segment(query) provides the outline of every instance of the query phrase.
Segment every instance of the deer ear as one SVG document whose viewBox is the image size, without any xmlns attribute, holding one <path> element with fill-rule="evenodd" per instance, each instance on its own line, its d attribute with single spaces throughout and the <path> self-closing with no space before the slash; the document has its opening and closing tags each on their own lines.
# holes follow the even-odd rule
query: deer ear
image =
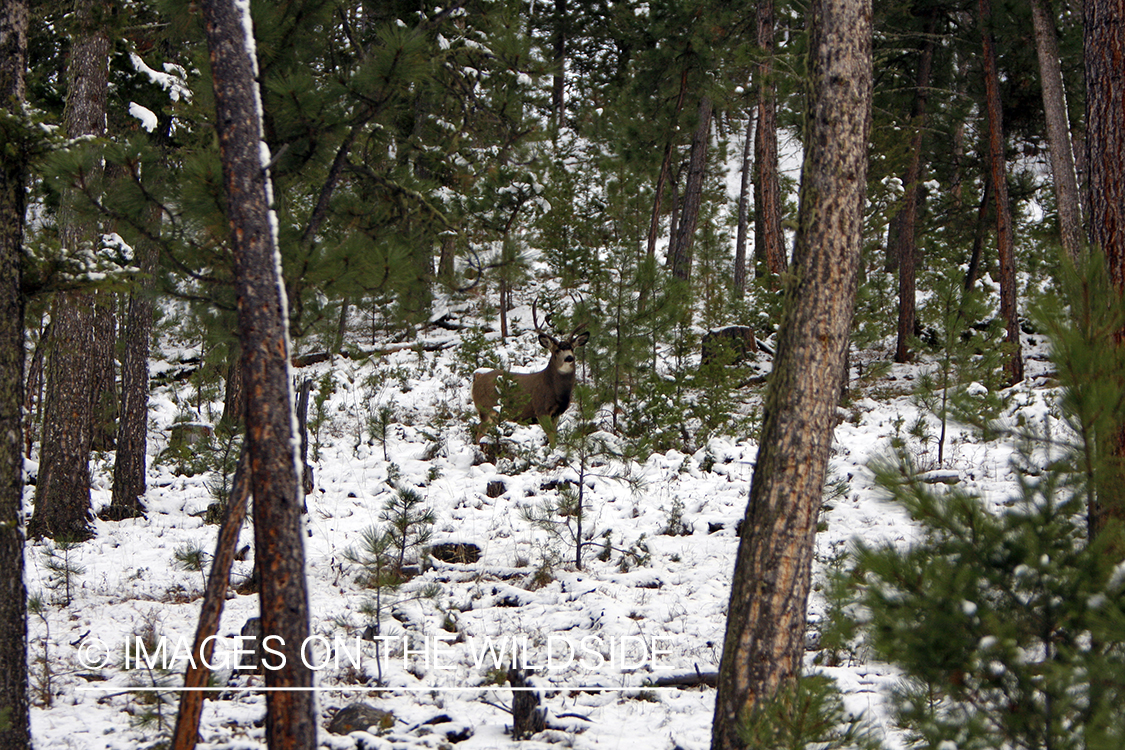
<svg viewBox="0 0 1125 750">
<path fill-rule="evenodd" d="M 587 342 L 590 336 L 589 332 L 584 332 L 575 337 L 573 344 L 574 347 L 584 346 Z"/>
<path fill-rule="evenodd" d="M 540 333 L 538 337 L 538 342 L 545 348 L 550 349 L 557 344 L 552 337 L 544 333 Z"/>
</svg>

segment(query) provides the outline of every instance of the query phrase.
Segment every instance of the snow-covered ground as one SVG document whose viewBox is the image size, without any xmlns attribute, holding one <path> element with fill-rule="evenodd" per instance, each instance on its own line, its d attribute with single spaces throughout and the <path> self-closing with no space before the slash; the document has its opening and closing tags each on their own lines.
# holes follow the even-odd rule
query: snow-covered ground
<svg viewBox="0 0 1125 750">
<path fill-rule="evenodd" d="M 336 389 L 326 403 L 328 419 L 310 442 L 319 444 L 314 491 L 308 498 L 306 557 L 315 643 L 310 659 L 327 662 L 317 673 L 322 742 L 330 748 L 383 748 L 451 744 L 463 749 L 505 747 L 511 694 L 496 678 L 494 656 L 514 646 L 544 668 L 536 679 L 548 710 L 548 729 L 524 746 L 708 748 L 715 690 L 650 687 L 662 675 L 716 671 L 720 657 L 729 581 L 737 544 L 734 527 L 745 509 L 757 446 L 740 435 L 714 439 L 691 456 L 671 451 L 628 467 L 612 462 L 594 467 L 586 481 L 587 527 L 611 531 L 616 548 L 647 544 L 649 559 L 622 571 L 619 552 L 603 562 L 589 549 L 581 572 L 573 566 L 573 553 L 525 520 L 519 509 L 555 497 L 557 481 L 576 478 L 575 465 L 547 447 L 539 427 L 518 428 L 511 439 L 536 456 L 533 467 L 512 475 L 480 460 L 468 427 L 469 385 L 450 350 L 422 355 L 408 351 L 362 361 L 341 358 L 295 371 L 300 379 L 332 375 Z M 203 582 L 200 573 L 175 565 L 175 551 L 188 545 L 212 551 L 217 530 L 200 516 L 213 500 L 206 475 L 177 476 L 173 465 L 151 462 L 146 519 L 96 523 L 97 536 L 69 554 L 82 571 L 73 577 L 74 599 L 67 607 L 50 583 L 43 544 L 28 545 L 28 590 L 46 603 L 29 624 L 34 740 L 41 748 L 144 748 L 168 734 L 143 718 L 153 709 L 152 693 L 130 693 L 130 687 L 173 683 L 180 676 L 125 664 L 126 645 L 144 633 L 161 637 L 170 648 L 193 639 Z M 913 533 L 904 512 L 880 499 L 867 465 L 888 452 L 889 440 L 919 413 L 908 394 L 922 365 L 896 366 L 875 384 L 852 383 L 854 402 L 837 428 L 815 574 L 821 582 L 831 561 L 852 540 L 907 542 Z M 373 593 L 356 584 L 357 566 L 346 558 L 392 494 L 390 478 L 421 493 L 436 516 L 431 543 L 461 542 L 479 545 L 483 557 L 472 565 L 436 563 L 391 595 L 381 673 L 389 692 L 367 690 L 377 671 L 373 643 L 364 640 L 359 669 L 347 662 L 370 619 L 360 610 Z M 218 683 L 233 688 L 206 702 L 200 734 L 204 748 L 263 748 L 264 696 L 247 688 L 262 684 L 259 676 L 234 675 L 228 668 L 218 672 Z M 1009 445 L 979 443 L 954 430 L 945 463 L 968 486 L 1000 502 L 1012 492 Z M 896 747 L 882 692 L 896 679 L 890 668 L 866 659 L 861 648 L 849 663 L 823 670 L 838 680 L 851 710 L 865 713 Z M 382 736 L 328 734 L 326 721 L 340 707 L 361 700 L 393 713 L 394 726 Z M 183 407 L 189 387 L 179 382 L 153 394 L 150 459 L 168 446 L 168 427 Z M 257 609 L 257 596 L 230 594 L 220 627 L 219 660 L 237 650 L 236 634 Z M 1041 390 L 1042 348 L 1030 347 L 1029 377 L 1015 401 L 1038 415 L 1049 392 Z M 512 362 L 539 367 L 545 358 L 527 334 L 510 342 Z M 95 506 L 108 504 L 112 455 L 95 461 Z M 393 409 L 386 444 L 371 439 L 367 422 L 382 406 Z M 689 535 L 661 534 L 680 507 Z M 234 565 L 236 585 L 253 572 L 250 556 Z M 825 605 L 818 589 L 810 604 L 810 620 L 817 623 Z M 504 481 L 504 493 L 491 499 L 485 489 L 491 480 Z M 337 640 L 338 668 L 319 647 Z M 618 477 L 628 471 L 642 480 L 633 486 Z M 162 707 L 164 721 L 174 718 L 175 703 Z M 253 541 L 249 527 L 243 529 L 240 546 Z M 449 331 L 434 330 L 432 339 L 451 338 Z M 747 409 L 757 397 L 746 391 Z"/>
</svg>

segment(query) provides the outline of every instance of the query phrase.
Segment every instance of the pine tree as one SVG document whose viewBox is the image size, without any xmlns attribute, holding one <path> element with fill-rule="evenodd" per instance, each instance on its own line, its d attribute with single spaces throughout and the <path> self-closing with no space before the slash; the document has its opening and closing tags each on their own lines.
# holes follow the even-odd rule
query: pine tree
<svg viewBox="0 0 1125 750">
<path fill-rule="evenodd" d="M 21 288 L 21 278 L 28 170 L 28 148 L 19 146 L 28 138 L 24 113 L 29 13 L 28 4 L 22 0 L 7 0 L 0 5 L 0 183 L 0 436 L 0 555 L 0 657 L 0 745 L 11 750 L 26 750 L 31 747 L 28 708 L 27 644 L 27 609 L 24 576 L 24 538 L 20 520 L 23 491 L 22 421 L 24 361 L 24 301 Z"/>
<path fill-rule="evenodd" d="M 97 359 L 95 293 L 79 290 L 58 292 L 53 301 L 47 384 L 39 479 L 36 486 L 34 513 L 28 525 L 28 536 L 61 538 L 76 542 L 92 537 L 89 456 L 94 444 L 95 404 L 100 398 L 94 366 Z M 79 34 L 72 46 L 67 67 L 67 102 L 64 118 L 67 135 L 71 138 L 105 135 L 110 39 L 103 20 L 93 2 L 78 3 L 75 15 Z M 64 250 L 72 254 L 87 252 L 98 236 L 79 213 L 79 190 L 73 189 L 65 196 L 59 222 Z M 77 177 L 81 190 L 90 190 L 101 181 L 103 170 L 99 159 L 90 159 L 86 170 Z"/>
<path fill-rule="evenodd" d="M 267 687 L 299 689 L 270 692 L 267 703 L 266 738 L 273 750 L 312 750 L 316 743 L 316 723 L 311 671 L 299 653 L 309 633 L 308 595 L 304 569 L 299 471 L 292 441 L 293 407 L 289 379 L 289 350 L 285 298 L 278 272 L 278 250 L 269 215 L 269 174 L 261 156 L 261 107 L 255 83 L 257 63 L 247 31 L 245 11 L 225 0 L 207 0 L 201 6 L 211 63 L 217 124 L 234 260 L 242 358 L 247 397 L 246 409 L 247 441 L 251 471 L 257 564 L 260 575 L 260 603 L 263 634 L 278 636 L 286 660 L 279 670 L 266 670 Z"/>
<path fill-rule="evenodd" d="M 905 679 L 895 696 L 899 721 L 913 740 L 933 748 L 949 742 L 967 750 L 1004 746 L 1024 748 L 1116 748 L 1124 741 L 1122 707 L 1125 696 L 1125 662 L 1120 658 L 1124 620 L 1122 583 L 1103 544 L 1085 545 L 1084 498 L 1062 472 L 1050 467 L 1038 476 L 1021 472 L 1019 493 L 1011 507 L 994 512 L 978 497 L 955 487 L 938 489 L 915 478 L 912 467 L 902 464 L 883 467 L 878 480 L 922 527 L 922 538 L 907 548 L 859 546 L 857 566 L 867 573 L 863 602 L 871 617 L 864 627 L 878 656 L 902 669 Z"/>
<path fill-rule="evenodd" d="M 760 448 L 736 560 L 712 733 L 712 747 L 716 750 L 741 747 L 737 726 L 760 703 L 770 700 L 800 675 L 814 538 L 836 407 L 842 388 L 860 254 L 872 83 L 870 3 L 859 1 L 824 0 L 811 6 L 809 131 L 793 270 L 766 409 Z"/>
</svg>

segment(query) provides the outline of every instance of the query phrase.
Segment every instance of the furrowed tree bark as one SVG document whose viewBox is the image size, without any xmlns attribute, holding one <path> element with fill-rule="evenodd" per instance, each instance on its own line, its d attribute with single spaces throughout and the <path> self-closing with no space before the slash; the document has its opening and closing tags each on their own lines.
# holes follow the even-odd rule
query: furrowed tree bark
<svg viewBox="0 0 1125 750">
<path fill-rule="evenodd" d="M 145 515 L 145 508 L 142 499 L 146 491 L 148 406 L 149 398 L 149 376 L 148 363 L 153 323 L 158 249 L 155 244 L 146 239 L 138 243 L 140 280 L 138 287 L 130 294 L 123 338 L 121 402 L 118 422 L 111 503 L 102 516 L 117 520 Z"/>
<path fill-rule="evenodd" d="M 47 385 L 39 470 L 33 514 L 28 526 L 28 536 L 81 541 L 92 537 L 89 456 L 93 443 L 95 390 L 92 363 L 96 361 L 96 293 L 72 290 L 58 293 L 53 301 L 51 335 L 48 352 Z M 106 127 L 106 102 L 108 87 L 108 57 L 111 47 L 109 36 L 98 25 L 96 7 L 91 0 L 81 0 L 74 9 L 81 32 L 72 47 L 67 69 L 68 94 L 64 117 L 68 137 L 103 135 Z M 95 240 L 88 221 L 79 218 L 66 195 L 60 213 L 60 232 L 65 249 L 72 251 Z M 99 180 L 100 168 L 79 177 L 89 183 Z"/>
<path fill-rule="evenodd" d="M 706 172 L 706 162 L 710 141 L 710 130 L 713 108 L 712 101 L 709 96 L 703 95 L 700 100 L 697 125 L 692 140 L 685 190 L 683 210 L 677 233 L 673 236 L 669 253 L 669 263 L 674 277 L 684 280 L 690 279 L 693 260 L 693 250 L 694 238 L 702 202 L 702 195 Z"/>
<path fill-rule="evenodd" d="M 713 750 L 730 750 L 744 746 L 738 732 L 740 720 L 800 675 L 815 534 L 835 417 L 843 383 L 860 256 L 872 87 L 871 52 L 871 6 L 869 0 L 815 0 L 810 7 L 810 101 L 807 121 L 808 142 L 803 170 L 797 238 L 772 379 L 768 394 L 762 436 L 734 571 L 712 733 Z"/>
<path fill-rule="evenodd" d="M 915 95 L 911 116 L 913 132 L 909 162 L 904 177 L 904 193 L 899 216 L 900 220 L 895 240 L 897 246 L 893 252 L 898 261 L 899 281 L 899 315 L 895 357 L 896 362 L 908 362 L 911 356 L 910 344 L 914 336 L 916 323 L 916 280 L 917 252 L 916 229 L 922 167 L 922 148 L 926 124 L 928 99 L 934 47 L 933 34 L 935 21 L 932 15 L 927 20 L 917 70 Z"/>
<path fill-rule="evenodd" d="M 978 0 L 978 14 L 981 31 L 988 125 L 988 150 L 996 217 L 1000 296 L 1000 313 L 1006 324 L 1006 344 L 1012 348 L 1006 366 L 1009 383 L 1013 385 L 1023 380 L 1024 374 L 1017 306 L 1014 237 L 1007 185 L 1004 134 L 999 86 L 999 75 L 991 26 L 991 0 Z"/>
<path fill-rule="evenodd" d="M 1103 252 L 1109 276 L 1119 293 L 1125 294 L 1125 0 L 1086 0 L 1084 14 L 1086 98 L 1086 156 L 1088 175 L 1088 235 L 1090 244 Z M 1088 510 L 1088 533 L 1091 539 L 1100 534 L 1110 520 L 1125 521 L 1125 499 L 1102 495 L 1093 499 Z M 1121 426 L 1114 451 L 1118 467 L 1125 463 L 1125 426 Z M 1125 330 L 1118 334 L 1119 345 L 1125 345 Z"/>
<path fill-rule="evenodd" d="M 191 688 L 206 687 L 211 671 L 204 665 L 210 662 L 214 647 L 214 640 L 208 640 L 217 633 L 224 605 L 239 534 L 245 519 L 250 491 L 248 452 L 244 449 L 239 460 L 217 538 L 215 551 L 202 603 L 193 649 L 196 665 L 188 667 L 184 679 L 185 690 L 182 694 L 171 746 L 173 750 L 192 750 L 196 745 L 204 697 L 204 693 Z"/>
<path fill-rule="evenodd" d="M 317 743 L 312 672 L 302 661 L 300 649 L 310 630 L 300 513 L 302 500 L 293 431 L 294 423 L 290 384 L 286 305 L 280 272 L 280 260 L 271 224 L 268 181 L 261 137 L 261 112 L 251 40 L 245 37 L 250 26 L 247 8 L 236 6 L 235 0 L 203 0 L 200 4 L 209 51 L 216 104 L 216 118 L 234 257 L 236 295 L 246 401 L 246 430 L 254 508 L 256 562 L 260 576 L 260 601 L 263 638 L 285 656 L 279 669 L 265 669 L 265 686 L 276 689 L 267 695 L 266 738 L 271 750 L 312 750 Z"/>
<path fill-rule="evenodd" d="M 1076 258 L 1083 244 L 1080 197 L 1070 132 L 1067 105 L 1057 37 L 1049 0 L 1030 0 L 1040 71 L 1041 84 L 1061 242 L 1065 250 L 1071 258 Z"/>
<path fill-rule="evenodd" d="M 26 0 L 4 0 L 0 5 L 0 138 L 5 144 L 0 150 L 0 571 L 0 683 L 0 746 L 8 750 L 28 750 L 31 746 L 28 703 L 26 597 L 24 577 L 24 541 L 21 519 L 23 484 L 22 459 L 22 424 L 24 348 L 24 315 L 21 291 L 21 262 L 26 203 L 27 162 L 25 151 L 16 146 L 21 138 L 27 53 L 28 7 Z"/>
<path fill-rule="evenodd" d="M 784 246 L 784 236 L 782 228 L 778 157 L 776 102 L 776 87 L 771 77 L 774 47 L 774 0 L 759 0 L 757 6 L 757 43 L 762 57 L 756 72 L 758 99 L 758 115 L 755 136 L 755 254 L 765 259 L 767 270 L 774 277 L 776 286 L 788 263 Z"/>
</svg>

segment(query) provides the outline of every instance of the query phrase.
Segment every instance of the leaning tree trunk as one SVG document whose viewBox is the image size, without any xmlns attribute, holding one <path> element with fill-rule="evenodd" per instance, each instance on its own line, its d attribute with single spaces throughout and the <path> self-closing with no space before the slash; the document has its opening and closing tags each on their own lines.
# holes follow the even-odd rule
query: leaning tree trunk
<svg viewBox="0 0 1125 750">
<path fill-rule="evenodd" d="M 774 369 L 767 399 L 763 431 L 735 565 L 712 732 L 713 750 L 729 750 L 743 746 L 737 730 L 742 719 L 799 676 L 805 639 L 806 613 L 816 528 L 836 411 L 842 388 L 860 256 L 872 87 L 871 54 L 871 9 L 870 0 L 816 0 L 811 3 L 809 137 L 802 178 L 800 210 L 791 281 L 786 287 L 786 314 L 781 325 Z"/>
<path fill-rule="evenodd" d="M 999 87 L 999 76 L 991 24 L 991 0 L 978 0 L 979 21 L 981 28 L 988 125 L 989 159 L 996 214 L 1000 296 L 1000 314 L 1006 324 L 1006 342 L 1012 348 L 1006 366 L 1009 384 L 1015 384 L 1023 380 L 1024 370 L 1021 349 L 1018 315 L 1013 228 L 1007 187 L 1003 121 Z"/>
<path fill-rule="evenodd" d="M 1089 242 L 1103 253 L 1111 281 L 1120 294 L 1125 294 L 1125 6 L 1124 0 L 1086 0 L 1084 18 L 1086 97 L 1086 157 L 1089 183 L 1088 200 Z M 1111 519 L 1125 521 L 1125 499 L 1103 493 L 1093 499 L 1088 510 L 1088 534 L 1092 538 L 1100 533 Z M 1125 426 L 1121 426 L 1114 453 L 1118 466 L 1125 462 Z M 1118 335 L 1125 342 L 1124 331 Z"/>
<path fill-rule="evenodd" d="M 896 350 L 894 358 L 896 362 L 908 362 L 911 356 L 910 343 L 914 337 L 916 321 L 916 280 L 917 252 L 916 229 L 922 167 L 922 149 L 925 130 L 934 45 L 933 39 L 934 19 L 931 14 L 925 26 L 925 37 L 919 58 L 914 101 L 911 116 L 911 126 L 913 130 L 910 157 L 904 180 L 904 192 L 895 241 L 894 255 L 897 259 L 899 275 L 899 312 Z"/>
<path fill-rule="evenodd" d="M 1076 258 L 1083 244 L 1080 200 L 1068 118 L 1065 91 L 1053 14 L 1049 12 L 1049 0 L 1030 0 L 1040 71 L 1040 76 L 1060 234 L 1062 245 L 1070 257 Z"/>
<path fill-rule="evenodd" d="M 8 750 L 26 750 L 31 747 L 28 699 L 26 601 L 24 577 L 24 540 L 21 524 L 23 483 L 22 462 L 22 424 L 24 347 L 23 306 L 21 291 L 21 265 L 27 177 L 26 152 L 22 149 L 0 149 L 0 567 L 4 572 L 0 577 L 0 717 L 0 746 Z M 26 0 L 4 0 L 0 8 L 0 116 L 12 118 L 0 128 L 10 144 L 20 138 L 14 123 L 21 121 L 27 51 L 28 9 Z"/>
<path fill-rule="evenodd" d="M 316 739 L 313 675 L 301 658 L 301 646 L 309 634 L 309 614 L 300 513 L 302 502 L 293 433 L 293 415 L 290 388 L 286 303 L 280 273 L 280 258 L 270 219 L 268 176 L 261 149 L 261 107 L 256 84 L 256 65 L 246 33 L 251 27 L 248 8 L 235 0 L 204 0 L 200 3 L 210 57 L 216 106 L 216 120 L 234 256 L 236 296 L 246 398 L 246 429 L 254 507 L 256 563 L 260 576 L 261 621 L 264 637 L 276 636 L 285 660 L 281 669 L 266 669 L 267 702 L 266 739 L 271 750 L 313 750 Z"/>
<path fill-rule="evenodd" d="M 80 541 L 92 537 L 89 456 L 93 441 L 94 374 L 91 367 L 96 358 L 95 321 L 95 293 L 71 291 L 59 293 L 54 299 L 40 464 L 32 518 L 27 529 L 30 536 Z M 104 134 L 105 130 L 110 40 L 97 19 L 95 3 L 85 0 L 75 9 L 79 24 L 85 28 L 72 47 L 67 69 L 68 95 L 64 117 L 69 137 Z M 73 206 L 63 205 L 60 234 L 65 248 L 71 252 L 95 239 L 86 221 L 79 219 Z M 99 175 L 87 175 L 87 182 L 96 182 Z M 64 201 L 76 201 L 64 196 Z"/>
<path fill-rule="evenodd" d="M 710 130 L 713 107 L 709 96 L 703 95 L 700 100 L 697 125 L 693 137 L 689 159 L 688 172 L 684 193 L 684 205 L 677 233 L 673 236 L 669 254 L 669 263 L 674 277 L 685 281 L 690 279 L 693 260 L 693 250 L 694 238 L 702 202 L 702 196 L 706 172 L 706 162 L 710 141 Z"/>
<path fill-rule="evenodd" d="M 755 156 L 756 171 L 755 190 L 755 254 L 765 259 L 767 269 L 776 284 L 787 267 L 787 263 L 782 226 L 778 155 L 776 100 L 776 85 L 772 78 L 774 42 L 774 0 L 757 0 L 757 41 L 762 59 L 756 70 L 756 87 L 758 94 L 758 111 Z"/>
<path fill-rule="evenodd" d="M 192 651 L 195 658 L 186 669 L 183 684 L 187 689 L 182 695 L 171 742 L 171 750 L 194 750 L 205 696 L 200 690 L 207 686 L 212 671 L 205 665 L 211 662 L 214 648 L 214 637 L 219 627 L 230 579 L 230 573 L 236 553 L 239 534 L 244 523 L 250 491 L 248 475 L 248 454 L 243 449 L 232 481 L 231 490 L 226 502 L 203 598 Z"/>
</svg>

